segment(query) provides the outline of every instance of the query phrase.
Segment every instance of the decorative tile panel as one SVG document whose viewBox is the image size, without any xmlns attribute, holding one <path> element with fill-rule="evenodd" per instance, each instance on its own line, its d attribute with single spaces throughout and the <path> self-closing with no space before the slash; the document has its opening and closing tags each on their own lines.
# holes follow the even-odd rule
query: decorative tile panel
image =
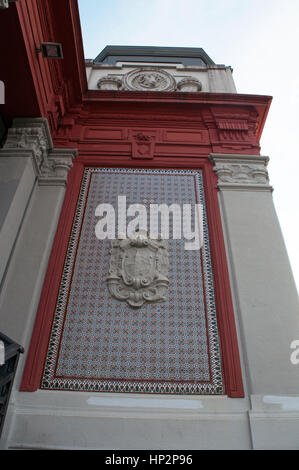
<svg viewBox="0 0 299 470">
<path fill-rule="evenodd" d="M 224 390 L 214 291 L 202 175 L 201 171 L 86 168 L 82 183 L 65 262 L 41 385 L 42 389 L 173 394 L 224 394 Z M 113 204 L 117 216 L 117 199 L 119 195 L 126 196 L 128 204 L 144 204 L 148 209 L 150 204 L 203 204 L 203 247 L 199 250 L 184 250 L 185 239 L 169 239 L 169 286 L 166 301 L 152 304 L 147 303 L 138 309 L 133 308 L 125 302 L 120 302 L 110 295 L 107 284 L 109 269 L 111 240 L 98 240 L 95 235 L 95 227 L 98 220 L 94 211 L 100 202 Z"/>
</svg>

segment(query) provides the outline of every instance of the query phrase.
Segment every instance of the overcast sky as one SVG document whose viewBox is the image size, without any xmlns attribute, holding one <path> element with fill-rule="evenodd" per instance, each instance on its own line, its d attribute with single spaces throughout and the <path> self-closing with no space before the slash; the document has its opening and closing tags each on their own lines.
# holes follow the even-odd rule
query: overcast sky
<svg viewBox="0 0 299 470">
<path fill-rule="evenodd" d="M 215 63 L 233 66 L 235 83 L 239 93 L 257 94 L 274 96 L 261 141 L 262 155 L 270 156 L 269 171 L 271 183 L 274 187 L 273 198 L 280 222 L 296 282 L 299 288 L 299 222 L 298 218 L 299 182 L 298 120 L 299 100 L 299 62 L 298 58 L 299 36 L 299 0 L 213 0 L 79 0 L 85 54 L 85 58 L 95 58 L 106 45 L 169 46 L 184 47 L 202 47 Z"/>
</svg>

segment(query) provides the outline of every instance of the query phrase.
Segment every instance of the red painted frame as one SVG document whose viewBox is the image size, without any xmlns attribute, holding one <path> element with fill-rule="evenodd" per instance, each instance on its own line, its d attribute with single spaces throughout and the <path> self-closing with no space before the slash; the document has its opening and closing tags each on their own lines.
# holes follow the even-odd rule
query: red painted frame
<svg viewBox="0 0 299 470">
<path fill-rule="evenodd" d="M 203 158 L 176 158 L 162 157 L 147 161 L 114 156 L 109 158 L 109 164 L 106 157 L 80 155 L 75 161 L 69 176 L 68 186 L 48 266 L 29 350 L 21 384 L 20 391 L 36 391 L 40 386 L 41 379 L 48 346 L 51 329 L 64 262 L 67 249 L 82 178 L 85 166 L 137 168 L 201 169 L 203 173 L 206 204 L 215 290 L 216 305 L 218 318 L 226 395 L 233 397 L 243 397 L 244 393 L 242 379 L 242 375 L 234 315 L 221 221 L 217 192 L 217 178 L 213 170 L 213 166 L 207 157 Z"/>
</svg>

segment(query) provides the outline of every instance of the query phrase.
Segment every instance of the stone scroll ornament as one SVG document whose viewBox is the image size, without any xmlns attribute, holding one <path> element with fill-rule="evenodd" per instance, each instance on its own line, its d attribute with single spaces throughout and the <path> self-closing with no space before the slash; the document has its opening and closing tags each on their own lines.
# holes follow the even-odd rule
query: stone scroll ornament
<svg viewBox="0 0 299 470">
<path fill-rule="evenodd" d="M 121 301 L 126 301 L 131 307 L 138 308 L 148 302 L 158 302 L 165 301 L 169 282 L 168 276 L 169 264 L 168 243 L 160 237 L 156 239 L 149 238 L 147 232 L 141 230 L 136 232 L 128 238 L 112 240 L 111 245 L 111 254 L 109 275 L 107 279 L 108 287 L 110 292 L 113 297 Z"/>
</svg>

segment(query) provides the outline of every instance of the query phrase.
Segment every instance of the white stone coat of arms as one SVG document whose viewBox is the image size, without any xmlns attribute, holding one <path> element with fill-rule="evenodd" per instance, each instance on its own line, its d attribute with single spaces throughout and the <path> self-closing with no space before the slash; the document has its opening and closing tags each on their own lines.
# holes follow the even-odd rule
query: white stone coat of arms
<svg viewBox="0 0 299 470">
<path fill-rule="evenodd" d="M 108 287 L 110 292 L 113 297 L 121 301 L 125 301 L 131 306 L 137 308 L 148 302 L 154 302 L 165 301 L 169 282 L 168 275 L 169 266 L 168 243 L 160 238 L 156 239 L 150 239 L 145 231 L 136 232 L 128 238 L 122 239 L 116 239 L 111 242 L 111 254 L 109 275 L 107 279 Z"/>
</svg>

